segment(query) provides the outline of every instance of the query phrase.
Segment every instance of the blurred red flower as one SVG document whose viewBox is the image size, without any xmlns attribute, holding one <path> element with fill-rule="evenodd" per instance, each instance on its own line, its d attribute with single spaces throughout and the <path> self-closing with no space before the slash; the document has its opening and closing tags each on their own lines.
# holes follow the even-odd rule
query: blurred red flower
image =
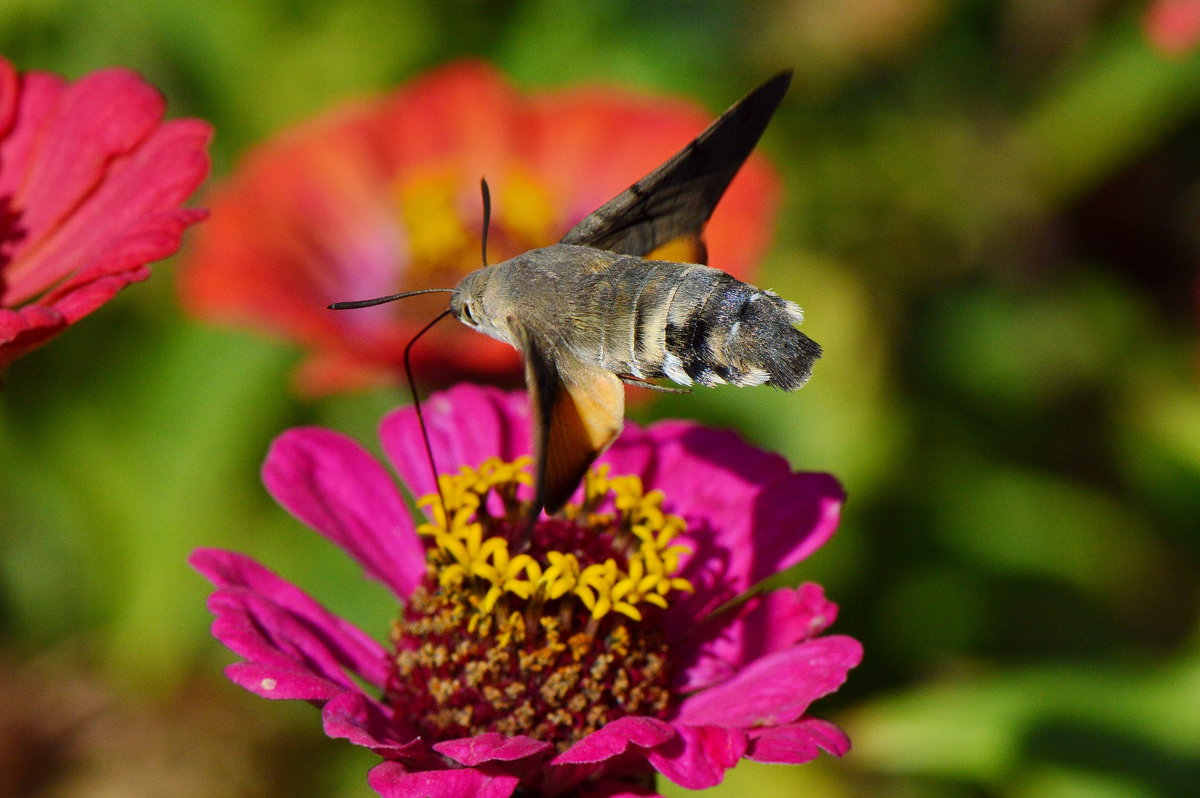
<svg viewBox="0 0 1200 798">
<path fill-rule="evenodd" d="M 329 302 L 373 297 L 418 288 L 453 287 L 464 274 L 479 267 L 482 218 L 479 180 L 486 175 L 494 197 L 488 260 L 495 263 L 529 249 L 553 243 L 584 216 L 654 168 L 703 129 L 712 117 L 686 101 L 639 95 L 623 89 L 593 87 L 521 95 L 490 65 L 470 60 L 441 68 L 386 96 L 344 105 L 281 134 L 248 155 L 232 177 L 211 197 L 212 217 L 183 266 L 181 288 L 185 306 L 202 317 L 259 327 L 302 343 L 312 352 L 297 374 L 298 389 L 310 395 L 396 381 L 402 372 L 402 352 L 411 335 L 447 304 L 444 294 L 421 297 L 370 309 L 336 313 L 324 309 Z M 768 242 L 778 195 L 778 180 L 762 158 L 754 157 L 732 185 L 708 227 L 710 263 L 746 280 Z M 520 358 L 511 347 L 452 324 L 443 324 L 415 352 L 416 367 L 433 366 L 441 382 L 457 377 L 518 378 Z"/>
<path fill-rule="evenodd" d="M 70 84 L 54 74 L 36 71 L 19 74 L 10 63 L 0 57 L 0 368 L 40 345 L 110 299 L 127 284 L 148 278 L 148 264 L 176 252 L 184 228 L 204 217 L 204 211 L 179 207 L 208 174 L 209 162 L 205 149 L 211 134 L 210 125 L 197 119 L 162 120 L 165 102 L 155 89 L 132 71 L 106 68 Z"/>
<path fill-rule="evenodd" d="M 1144 22 L 1147 35 L 1153 45 L 1163 52 L 1173 55 L 1182 55 L 1193 49 L 1200 41 L 1200 0 L 1155 0 L 1146 11 Z"/>
</svg>

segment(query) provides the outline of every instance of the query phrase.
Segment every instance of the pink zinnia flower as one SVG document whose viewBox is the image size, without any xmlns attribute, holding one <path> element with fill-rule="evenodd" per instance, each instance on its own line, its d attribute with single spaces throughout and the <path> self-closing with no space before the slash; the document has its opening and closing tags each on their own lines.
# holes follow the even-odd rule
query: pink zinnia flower
<svg viewBox="0 0 1200 798">
<path fill-rule="evenodd" d="M 436 493 L 423 499 L 432 520 L 416 528 L 389 473 L 357 443 L 326 429 L 291 430 L 275 441 L 264 467 L 264 481 L 279 503 L 348 552 L 404 605 L 386 646 L 323 608 L 301 590 L 243 555 L 219 550 L 197 550 L 191 563 L 218 586 L 210 601 L 214 635 L 244 659 L 226 669 L 231 680 L 263 697 L 307 700 L 321 707 L 326 734 L 368 747 L 386 760 L 370 772 L 369 783 L 384 796 L 652 795 L 655 770 L 688 789 L 714 786 L 740 758 L 777 763 L 804 763 L 824 750 L 840 756 L 850 744 L 838 727 L 807 714 L 812 701 L 837 689 L 862 655 L 858 642 L 845 636 L 822 636 L 837 612 L 815 583 L 765 593 L 725 606 L 765 578 L 804 559 L 828 539 L 836 527 L 844 493 L 829 474 L 793 473 L 783 459 L 745 444 L 734 434 L 683 422 L 663 422 L 642 430 L 630 424 L 561 516 L 539 519 L 527 547 L 516 552 L 529 476 L 522 470 L 529 425 L 525 395 L 463 385 L 430 397 L 427 414 L 439 467 L 446 514 Z M 405 483 L 419 496 L 435 490 L 413 414 L 407 407 L 388 416 L 382 424 L 382 446 Z"/>
<path fill-rule="evenodd" d="M 494 198 L 488 260 L 495 262 L 556 241 L 582 218 L 653 169 L 702 130 L 713 118 L 691 103 L 612 88 L 581 88 L 521 95 L 490 65 L 470 60 L 432 71 L 389 95 L 341 106 L 283 133 L 250 153 L 211 199 L 212 219 L 199 234 L 181 272 L 180 290 L 185 306 L 201 317 L 265 329 L 304 345 L 311 352 L 297 376 L 298 388 L 311 394 L 396 382 L 402 373 L 402 352 L 413 334 L 447 304 L 444 296 L 424 297 L 351 313 L 327 312 L 330 302 L 374 297 L 412 289 L 454 286 L 463 275 L 479 267 L 482 218 L 479 180 L 486 176 Z M 745 281 L 768 245 L 779 194 L 777 179 L 762 157 L 752 157 L 728 190 L 706 230 L 710 263 Z M 448 376 L 520 379 L 520 358 L 511 347 L 454 324 L 442 324 L 414 354 L 418 369 Z"/>
<path fill-rule="evenodd" d="M 46 72 L 18 73 L 10 63 L 0 57 L 0 367 L 40 345 L 110 299 L 127 284 L 148 278 L 148 264 L 176 252 L 184 228 L 203 217 L 204 211 L 179 207 L 207 175 L 209 163 L 205 148 L 212 132 L 208 124 L 191 118 L 163 122 L 164 101 L 154 88 L 132 71 L 106 68 L 72 83 Z"/>
</svg>

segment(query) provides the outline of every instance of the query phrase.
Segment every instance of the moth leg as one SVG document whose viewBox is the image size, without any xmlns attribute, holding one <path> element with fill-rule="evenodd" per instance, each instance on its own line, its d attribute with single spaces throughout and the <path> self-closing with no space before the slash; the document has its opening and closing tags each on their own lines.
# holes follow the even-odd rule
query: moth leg
<svg viewBox="0 0 1200 798">
<path fill-rule="evenodd" d="M 625 383 L 634 386 L 671 394 L 689 394 L 692 392 L 690 388 L 676 388 L 660 385 L 643 378 L 628 374 L 617 374 L 618 378 Z"/>
</svg>

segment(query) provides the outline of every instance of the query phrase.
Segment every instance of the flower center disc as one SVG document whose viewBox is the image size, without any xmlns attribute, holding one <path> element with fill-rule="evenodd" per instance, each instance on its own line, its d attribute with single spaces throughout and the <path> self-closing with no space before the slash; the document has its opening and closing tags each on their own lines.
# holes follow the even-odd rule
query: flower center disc
<svg viewBox="0 0 1200 798">
<path fill-rule="evenodd" d="M 637 476 L 609 477 L 607 465 L 587 473 L 583 502 L 566 507 L 561 517 L 540 520 L 531 530 L 528 544 L 520 554 L 509 553 L 524 534 L 526 503 L 517 498 L 518 485 L 531 483 L 528 457 L 510 464 L 492 459 L 478 468 L 439 478 L 441 493 L 420 499 L 433 520 L 417 529 L 429 542 L 426 583 L 413 594 L 391 632 L 395 652 L 387 699 L 434 742 L 492 732 L 529 735 L 561 749 L 623 715 L 665 716 L 670 704 L 668 647 L 659 621 L 673 591 L 691 591 L 691 584 L 675 575 L 685 548 L 672 543 L 686 527 L 680 517 L 663 513 L 661 491 L 645 493 Z"/>
</svg>

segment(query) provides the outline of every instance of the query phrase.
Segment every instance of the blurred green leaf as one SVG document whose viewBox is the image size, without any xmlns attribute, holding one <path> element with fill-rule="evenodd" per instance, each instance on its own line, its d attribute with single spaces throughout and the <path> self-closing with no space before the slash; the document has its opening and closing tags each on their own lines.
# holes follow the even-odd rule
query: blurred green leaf
<svg viewBox="0 0 1200 798">
<path fill-rule="evenodd" d="M 948 494 L 965 496 L 968 500 L 938 505 L 943 539 L 948 545 L 995 568 L 1060 579 L 1099 600 L 1120 604 L 1145 594 L 1165 565 L 1164 554 L 1156 545 L 1152 534 L 1137 514 L 1102 493 L 1040 474 L 1006 471 L 972 474 L 963 470 L 942 487 Z"/>
<path fill-rule="evenodd" d="M 1021 769 L 1021 762 L 1066 763 L 1085 774 L 1117 776 L 1163 795 L 1185 795 L 1194 783 L 1196 764 L 1200 759 L 1200 719 L 1190 698 L 1200 694 L 1200 661 L 1194 652 L 1174 662 L 1147 669 L 1090 665 L 1013 670 L 1004 674 L 977 670 L 933 680 L 929 684 L 872 701 L 841 720 L 855 739 L 854 760 L 857 766 L 888 773 L 925 773 L 965 779 L 981 785 L 999 785 Z"/>
</svg>

